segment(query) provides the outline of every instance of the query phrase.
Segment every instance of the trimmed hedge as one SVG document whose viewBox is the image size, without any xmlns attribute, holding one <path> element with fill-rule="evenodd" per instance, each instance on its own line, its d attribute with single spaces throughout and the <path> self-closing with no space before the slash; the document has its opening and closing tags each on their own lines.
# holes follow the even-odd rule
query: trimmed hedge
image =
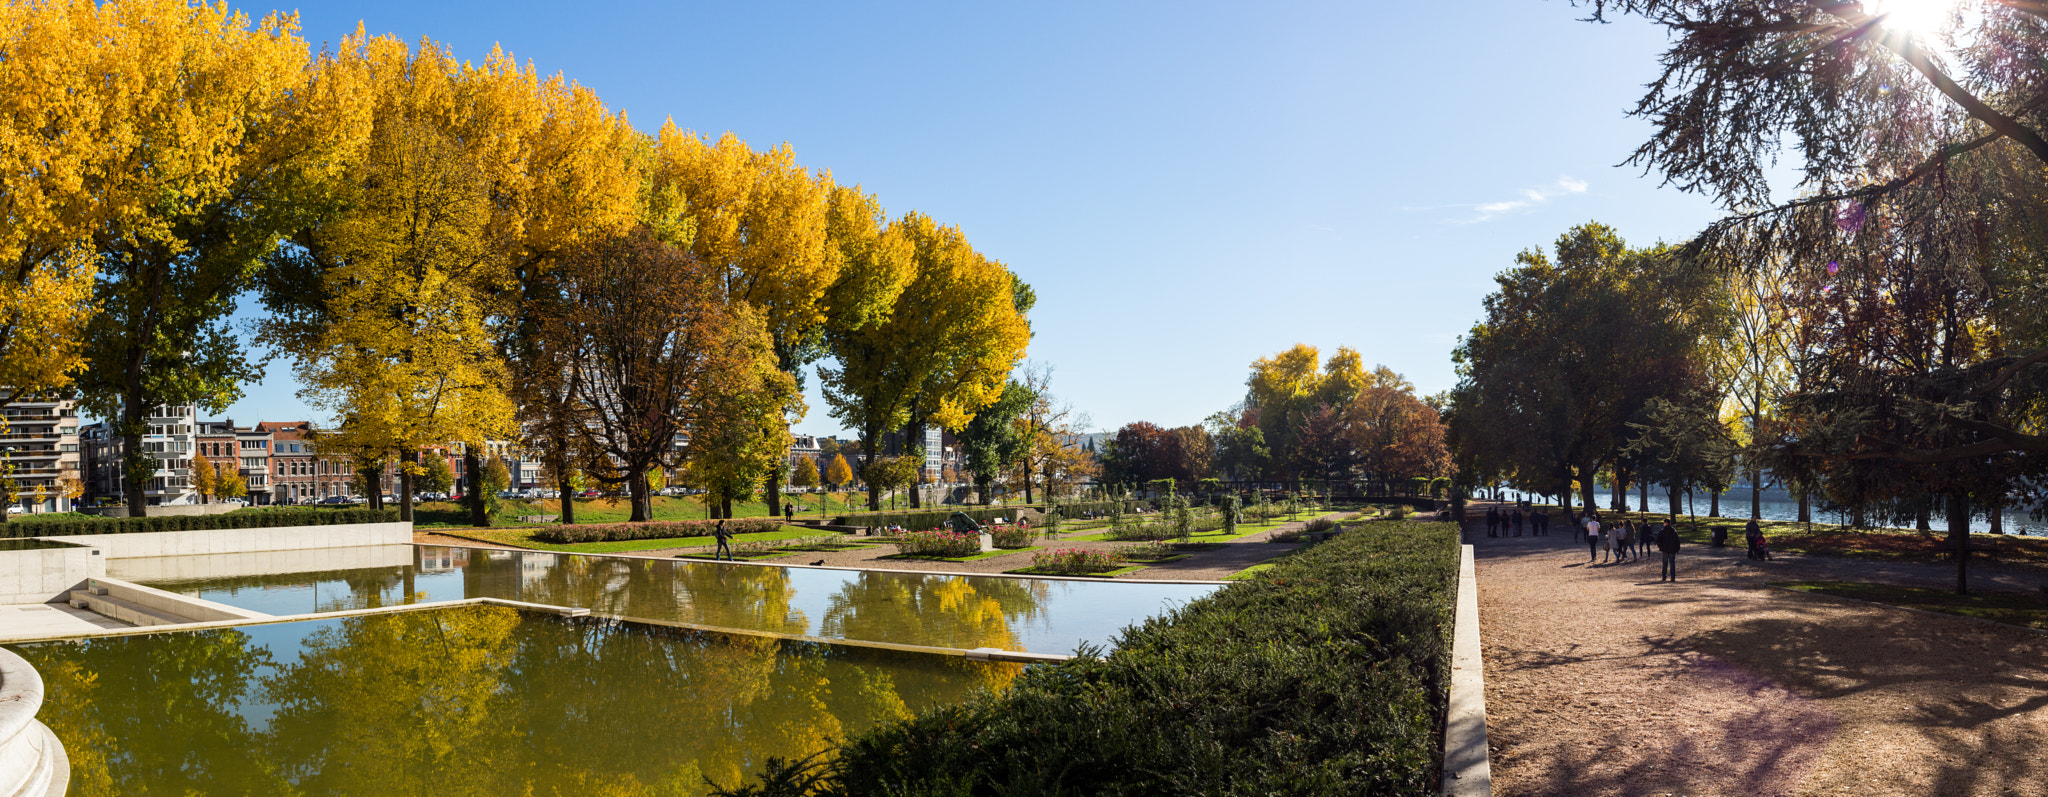
<svg viewBox="0 0 2048 797">
<path fill-rule="evenodd" d="M 1019 509 L 1036 507 L 983 507 L 947 506 L 940 509 L 903 512 L 887 512 L 840 516 L 834 520 L 834 525 L 884 527 L 894 524 L 906 530 L 926 530 L 938 528 L 956 512 L 964 513 L 977 522 L 986 525 L 996 518 L 1014 519 Z"/>
<path fill-rule="evenodd" d="M 566 544 L 712 536 L 718 520 L 692 520 L 688 521 L 651 521 L 636 523 L 593 525 L 559 525 L 543 527 L 532 534 L 534 540 L 551 544 Z M 727 531 L 735 535 L 780 531 L 784 523 L 779 519 L 761 518 L 725 520 Z"/>
<path fill-rule="evenodd" d="M 399 513 L 394 509 L 376 510 L 364 508 L 340 509 L 279 508 L 275 509 L 243 509 L 217 515 L 116 518 L 82 515 L 56 520 L 14 520 L 0 525 L 0 538 L 9 538 L 227 529 L 239 529 L 397 522 Z"/>
<path fill-rule="evenodd" d="M 1006 690 L 868 731 L 829 754 L 793 764 L 771 760 L 760 782 L 719 794 L 795 795 L 808 774 L 819 776 L 811 794 L 1240 794 L 1351 795 L 1436 793 L 1441 756 L 1440 739 L 1447 702 L 1451 629 L 1459 552 L 1456 529 L 1403 523 L 1371 523 L 1275 563 L 1273 568 L 1124 632 L 1106 659 L 1085 654 L 1063 664 L 1029 666 Z"/>
</svg>

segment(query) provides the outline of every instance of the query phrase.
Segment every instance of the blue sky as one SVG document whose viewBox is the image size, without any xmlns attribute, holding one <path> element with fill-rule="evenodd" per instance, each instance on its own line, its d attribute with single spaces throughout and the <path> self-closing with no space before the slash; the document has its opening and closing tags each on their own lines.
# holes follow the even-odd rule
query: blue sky
<svg viewBox="0 0 2048 797">
<path fill-rule="evenodd" d="M 1684 239 L 1718 215 L 1712 204 L 1619 164 L 1648 136 L 1647 124 L 1624 117 L 1656 72 L 1664 34 L 1633 19 L 1605 25 L 1577 21 L 1586 12 L 1555 0 L 1483 0 L 1458 4 L 1366 2 L 1273 4 L 1165 3 L 606 3 L 577 6 L 531 3 L 317 3 L 298 5 L 304 37 L 315 44 L 340 40 L 361 20 L 370 32 L 435 38 L 477 61 L 498 43 L 519 58 L 587 85 L 646 131 L 667 119 L 712 136 L 731 130 L 758 147 L 790 142 L 801 162 L 876 193 L 894 215 L 914 209 L 960 227 L 982 252 L 1005 262 L 1038 290 L 1030 359 L 1052 365 L 1054 391 L 1104 430 L 1142 419 L 1170 427 L 1193 423 L 1241 398 L 1250 361 L 1303 341 L 1328 352 L 1343 344 L 1406 375 L 1426 394 L 1454 384 L 1449 353 L 1512 256 L 1591 219 L 1614 225 L 1633 243 Z M 289 362 L 278 361 L 227 418 L 322 420 L 297 400 Z M 837 434 L 811 379 L 804 433 Z"/>
</svg>

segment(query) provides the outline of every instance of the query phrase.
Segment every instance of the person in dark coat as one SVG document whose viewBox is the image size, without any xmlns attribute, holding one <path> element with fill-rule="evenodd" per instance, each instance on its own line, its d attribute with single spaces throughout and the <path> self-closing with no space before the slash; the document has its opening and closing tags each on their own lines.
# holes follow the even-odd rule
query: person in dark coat
<svg viewBox="0 0 2048 797">
<path fill-rule="evenodd" d="M 1497 537 L 1501 520 L 1501 515 L 1497 507 L 1490 507 L 1486 515 L 1487 531 L 1488 537 Z"/>
<path fill-rule="evenodd" d="M 1656 544 L 1662 555 L 1662 565 L 1660 581 L 1676 581 L 1676 557 L 1680 547 L 1679 537 L 1668 517 L 1656 534 Z"/>
</svg>

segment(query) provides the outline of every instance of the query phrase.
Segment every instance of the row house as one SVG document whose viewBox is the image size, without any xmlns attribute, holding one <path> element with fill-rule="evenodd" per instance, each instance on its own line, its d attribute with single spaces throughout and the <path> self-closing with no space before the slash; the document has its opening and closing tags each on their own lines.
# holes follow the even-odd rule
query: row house
<svg viewBox="0 0 2048 797">
<path fill-rule="evenodd" d="M 315 428 L 309 422 L 261 422 L 254 429 L 259 432 L 269 432 L 271 436 L 271 466 L 274 485 L 272 492 L 277 503 L 310 503 L 334 497 L 351 498 L 357 496 L 349 460 L 345 457 L 317 454 L 311 438 Z"/>
<path fill-rule="evenodd" d="M 0 411 L 6 423 L 0 430 L 0 458 L 13 469 L 7 476 L 13 483 L 15 504 L 30 513 L 67 512 L 73 510 L 72 487 L 83 480 L 79 422 L 75 399 L 55 396 L 28 396 L 17 400 Z"/>
</svg>

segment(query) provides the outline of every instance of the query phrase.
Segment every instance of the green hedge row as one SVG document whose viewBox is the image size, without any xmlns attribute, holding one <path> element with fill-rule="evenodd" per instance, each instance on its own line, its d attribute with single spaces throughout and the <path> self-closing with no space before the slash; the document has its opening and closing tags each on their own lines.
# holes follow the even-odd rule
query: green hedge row
<svg viewBox="0 0 2048 797">
<path fill-rule="evenodd" d="M 1091 512 L 1099 517 L 1109 516 L 1114 502 L 1110 501 L 1092 501 L 1088 502 L 1062 503 L 1057 506 L 1061 517 L 1069 520 L 1086 518 Z M 1132 513 L 1139 502 L 1132 500 L 1125 500 L 1120 502 L 1124 505 L 1124 511 L 1128 514 Z"/>
<path fill-rule="evenodd" d="M 1061 665 L 1028 667 L 1006 691 L 867 731 L 847 742 L 832 756 L 792 765 L 772 760 L 759 782 L 719 794 L 971 795 L 1024 794 L 1238 794 L 1355 795 L 1436 793 L 1459 550 L 1455 528 L 1387 522 L 1363 526 L 1276 563 L 1271 569 L 1122 633 L 1116 650 L 1105 658 L 1084 655 Z"/>
<path fill-rule="evenodd" d="M 834 520 L 834 525 L 884 527 L 894 524 L 906 530 L 927 530 L 938 528 L 956 512 L 963 512 L 979 523 L 987 525 L 996 517 L 1014 521 L 1019 507 L 966 507 L 954 505 L 930 510 L 872 513 L 842 516 Z"/>
<path fill-rule="evenodd" d="M 217 515 L 126 518 L 109 518 L 87 515 L 78 515 L 55 520 L 14 520 L 0 525 L 0 538 L 10 538 L 225 529 L 238 529 L 396 522 L 399 516 L 396 509 L 375 510 L 364 508 L 340 509 L 281 508 L 277 509 L 243 509 Z"/>
<path fill-rule="evenodd" d="M 594 525 L 561 525 L 545 527 L 533 533 L 533 539 L 550 544 L 567 544 L 710 536 L 719 522 L 714 520 L 694 521 L 652 521 L 637 523 Z M 736 534 L 747 534 L 779 531 L 783 525 L 781 519 L 749 518 L 725 520 L 727 531 Z"/>
</svg>

